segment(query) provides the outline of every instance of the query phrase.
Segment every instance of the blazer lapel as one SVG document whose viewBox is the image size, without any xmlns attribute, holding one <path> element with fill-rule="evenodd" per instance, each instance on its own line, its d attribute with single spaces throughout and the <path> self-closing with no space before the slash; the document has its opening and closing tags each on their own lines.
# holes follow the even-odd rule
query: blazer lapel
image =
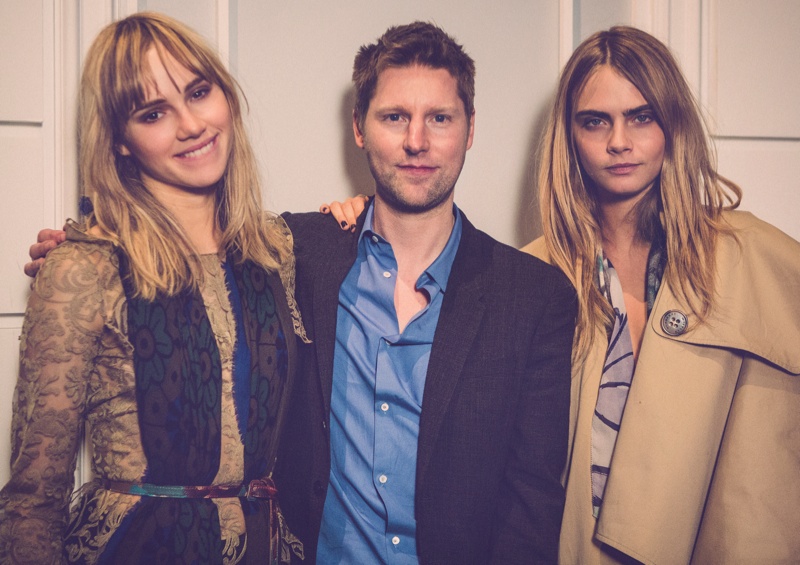
<svg viewBox="0 0 800 565">
<path fill-rule="evenodd" d="M 417 483 L 425 475 L 447 407 L 460 378 L 463 368 L 484 316 L 485 306 L 483 299 L 485 292 L 485 282 L 482 271 L 488 261 L 481 252 L 477 239 L 477 230 L 463 217 L 462 236 L 448 282 L 434 338 L 425 384 L 418 442 Z"/>
<path fill-rule="evenodd" d="M 359 217 L 355 234 L 342 231 L 337 233 L 332 245 L 327 245 L 317 258 L 318 263 L 313 283 L 313 308 L 314 342 L 316 350 L 321 390 L 326 415 L 330 413 L 333 364 L 336 339 L 336 330 L 338 307 L 338 299 L 340 287 L 356 259 L 358 247 L 358 238 L 366 215 L 366 211 Z"/>
</svg>

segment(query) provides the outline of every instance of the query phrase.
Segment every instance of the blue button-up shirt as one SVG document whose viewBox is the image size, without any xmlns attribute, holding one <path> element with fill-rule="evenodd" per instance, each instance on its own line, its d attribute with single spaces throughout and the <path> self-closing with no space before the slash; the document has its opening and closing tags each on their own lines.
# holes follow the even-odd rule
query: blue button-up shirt
<svg viewBox="0 0 800 565">
<path fill-rule="evenodd" d="M 441 255 L 417 278 L 416 289 L 425 291 L 430 297 L 428 305 L 413 317 L 400 334 L 394 303 L 397 262 L 390 243 L 373 231 L 373 208 L 369 210 L 359 239 L 357 259 L 340 288 L 331 405 L 331 469 L 317 552 L 318 563 L 374 563 L 417 564 L 414 506 L 418 433 L 423 393 L 432 343 L 447 282 L 461 236 L 462 224 L 459 210 L 454 205 L 455 224 Z"/>
</svg>

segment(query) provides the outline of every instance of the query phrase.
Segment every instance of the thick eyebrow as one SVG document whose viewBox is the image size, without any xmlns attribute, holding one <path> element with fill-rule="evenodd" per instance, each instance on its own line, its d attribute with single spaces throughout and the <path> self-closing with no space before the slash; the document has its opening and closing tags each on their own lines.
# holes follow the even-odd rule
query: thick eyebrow
<svg viewBox="0 0 800 565">
<path fill-rule="evenodd" d="M 646 111 L 652 111 L 650 104 L 645 104 L 640 106 L 627 110 L 623 112 L 623 116 L 628 117 L 639 114 Z"/>
<path fill-rule="evenodd" d="M 391 106 L 379 107 L 374 108 L 375 113 L 380 114 L 394 114 L 396 113 L 400 114 L 407 113 L 405 109 L 400 106 L 396 106 L 390 105 Z"/>
<path fill-rule="evenodd" d="M 404 106 L 396 105 L 388 105 L 384 107 L 375 107 L 374 112 L 380 115 L 391 114 L 406 114 L 411 113 Z M 430 109 L 427 113 L 428 115 L 449 114 L 454 114 L 458 112 L 459 107 L 456 105 L 454 106 L 440 106 Z"/>
<path fill-rule="evenodd" d="M 610 114 L 598 110 L 587 109 L 575 113 L 575 118 L 594 117 L 600 118 L 608 121 L 612 120 Z M 652 111 L 650 104 L 645 104 L 640 106 L 626 110 L 622 113 L 624 117 L 630 117 L 646 111 Z"/>
<path fill-rule="evenodd" d="M 142 112 L 165 103 L 167 101 L 163 98 L 158 98 L 146 102 L 142 106 L 132 109 L 131 116 Z M 207 80 L 199 76 L 195 78 L 195 79 L 188 83 L 184 89 L 183 93 L 189 92 L 199 84 Z"/>
</svg>

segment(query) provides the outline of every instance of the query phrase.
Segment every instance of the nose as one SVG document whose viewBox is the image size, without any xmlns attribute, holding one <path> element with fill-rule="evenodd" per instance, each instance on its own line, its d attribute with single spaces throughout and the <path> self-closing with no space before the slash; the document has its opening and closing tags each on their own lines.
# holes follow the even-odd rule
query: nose
<svg viewBox="0 0 800 565">
<path fill-rule="evenodd" d="M 412 119 L 407 127 L 404 142 L 404 149 L 407 154 L 414 155 L 427 151 L 429 147 L 429 134 L 423 119 Z"/>
<path fill-rule="evenodd" d="M 199 137 L 205 131 L 205 122 L 190 109 L 188 108 L 184 108 L 178 112 L 179 119 L 177 135 L 180 140 L 190 139 Z"/>
<path fill-rule="evenodd" d="M 620 153 L 631 149 L 631 140 L 624 122 L 619 121 L 613 125 L 608 143 L 608 151 L 611 153 Z"/>
</svg>

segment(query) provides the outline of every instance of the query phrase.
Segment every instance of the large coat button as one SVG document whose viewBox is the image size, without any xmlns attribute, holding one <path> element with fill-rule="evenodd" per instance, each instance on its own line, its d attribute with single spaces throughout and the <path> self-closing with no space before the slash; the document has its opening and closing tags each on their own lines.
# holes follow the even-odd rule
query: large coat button
<svg viewBox="0 0 800 565">
<path fill-rule="evenodd" d="M 667 335 L 674 336 L 682 335 L 686 331 L 688 323 L 687 316 L 683 313 L 677 310 L 668 310 L 661 319 L 661 328 Z"/>
</svg>

